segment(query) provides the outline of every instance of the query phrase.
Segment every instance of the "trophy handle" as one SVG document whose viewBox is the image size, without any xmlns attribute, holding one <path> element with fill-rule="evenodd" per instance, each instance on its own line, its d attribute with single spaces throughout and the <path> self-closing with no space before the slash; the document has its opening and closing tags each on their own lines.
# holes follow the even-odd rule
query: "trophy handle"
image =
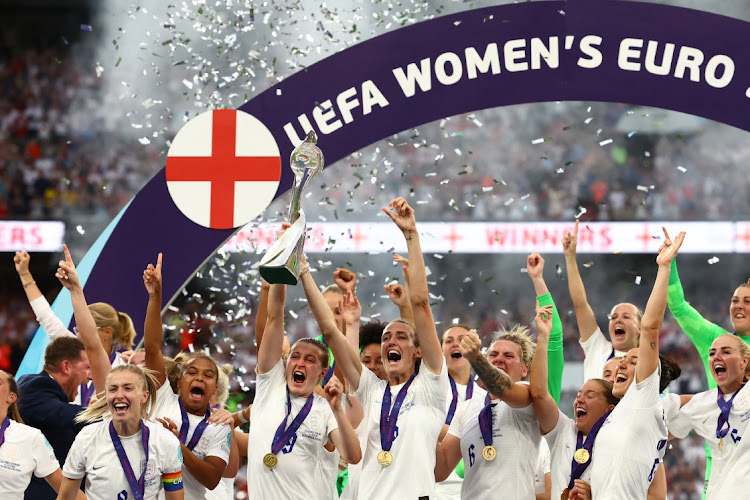
<svg viewBox="0 0 750 500">
<path fill-rule="evenodd" d="M 271 284 L 279 284 L 296 285 L 298 281 L 302 254 L 304 246 L 306 219 L 304 212 L 301 208 L 298 213 L 298 217 L 279 239 L 277 239 L 261 260 L 259 270 L 261 277 Z"/>
</svg>

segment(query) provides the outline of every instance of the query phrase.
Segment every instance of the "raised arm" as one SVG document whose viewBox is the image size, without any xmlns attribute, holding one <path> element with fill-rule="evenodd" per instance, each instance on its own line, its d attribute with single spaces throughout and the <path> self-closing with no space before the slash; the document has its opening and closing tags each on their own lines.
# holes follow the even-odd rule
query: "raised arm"
<svg viewBox="0 0 750 500">
<path fill-rule="evenodd" d="M 548 390 L 558 405 L 561 393 L 562 377 L 564 367 L 563 346 L 563 336 L 562 323 L 557 309 L 543 277 L 544 260 L 539 253 L 535 252 L 527 257 L 527 272 L 533 283 L 537 300 L 540 306 L 552 305 L 552 327 L 548 347 Z"/>
<path fill-rule="evenodd" d="M 408 250 L 409 265 L 408 267 L 409 287 L 408 291 L 416 328 L 416 334 L 422 354 L 422 361 L 427 369 L 434 374 L 440 374 L 444 360 L 440 343 L 429 302 L 429 295 L 424 260 L 416 227 L 414 211 L 402 196 L 391 201 L 389 207 L 382 209 L 391 219 L 402 232 L 405 238 Z"/>
<path fill-rule="evenodd" d="M 18 274 L 28 300 L 30 302 L 42 296 L 43 295 L 39 289 L 29 269 L 30 256 L 28 252 L 24 251 L 16 251 L 14 257 L 14 262 L 15 268 Z"/>
<path fill-rule="evenodd" d="M 404 280 L 404 286 L 394 282 L 383 286 L 390 299 L 398 308 L 400 318 L 414 323 L 414 317 L 409 298 L 409 281 L 408 276 L 409 260 L 397 254 L 393 256 L 393 261 L 402 265 L 402 273 Z"/>
<path fill-rule="evenodd" d="M 89 310 L 80 281 L 67 246 L 63 245 L 65 260 L 59 262 L 59 267 L 55 275 L 64 287 L 70 291 L 73 309 L 80 340 L 83 342 L 90 364 L 91 373 L 96 393 L 101 393 L 105 388 L 106 377 L 111 367 L 107 353 L 102 344 L 95 321 Z"/>
<path fill-rule="evenodd" d="M 162 385 L 167 378 L 166 370 L 162 353 L 163 335 L 163 328 L 161 318 L 162 290 L 162 254 L 158 253 L 156 266 L 149 263 L 143 274 L 143 281 L 149 297 L 144 325 L 144 342 L 146 367 L 156 372 L 155 375 Z"/>
<path fill-rule="evenodd" d="M 684 291 L 680 281 L 675 257 L 672 261 L 667 298 L 667 304 L 673 316 L 679 325 L 694 345 L 701 356 L 708 370 L 708 353 L 712 342 L 720 335 L 730 333 L 722 327 L 703 318 L 701 314 L 685 300 Z"/>
<path fill-rule="evenodd" d="M 268 301 L 268 297 L 270 289 L 270 284 L 265 280 L 261 278 L 261 289 L 256 317 L 255 326 L 256 348 L 259 348 L 261 344 L 267 320 Z"/>
<path fill-rule="evenodd" d="M 267 319 L 263 341 L 258 348 L 257 365 L 257 373 L 261 374 L 269 372 L 281 359 L 283 347 L 284 325 L 284 308 L 286 300 L 286 285 L 280 284 L 271 284 L 268 299 Z"/>
<path fill-rule="evenodd" d="M 522 408 L 528 406 L 531 402 L 529 386 L 525 384 L 514 383 L 505 371 L 492 365 L 486 357 L 480 352 L 481 342 L 476 332 L 472 329 L 461 341 L 459 349 L 463 357 L 467 359 L 490 393 L 500 399 L 513 408 Z"/>
<path fill-rule="evenodd" d="M 333 274 L 335 284 L 342 290 L 343 296 L 341 303 L 342 318 L 344 322 L 345 330 L 345 336 L 352 347 L 359 352 L 359 333 L 361 314 L 361 306 L 356 296 L 356 274 L 350 270 L 339 268 Z M 343 374 L 337 374 L 337 376 L 343 377 Z M 339 370 L 337 365 L 337 371 Z"/>
<path fill-rule="evenodd" d="M 37 286 L 35 281 L 29 269 L 30 257 L 29 253 L 25 251 L 17 251 L 14 256 L 14 260 L 15 268 L 18 274 L 25 293 L 39 324 L 44 330 L 49 339 L 53 339 L 64 336 L 74 336 L 74 334 L 68 330 L 67 326 L 54 314 L 49 304 Z"/>
<path fill-rule="evenodd" d="M 657 369 L 659 362 L 659 351 L 658 340 L 666 308 L 667 292 L 672 261 L 676 256 L 684 240 L 685 232 L 679 232 L 673 243 L 664 227 L 665 240 L 660 249 L 656 260 L 658 267 L 656 279 L 641 321 L 640 347 L 636 370 L 636 383 L 643 381 L 651 375 Z"/>
<path fill-rule="evenodd" d="M 555 428 L 558 418 L 558 406 L 548 390 L 548 346 L 552 324 L 552 306 L 542 306 L 537 305 L 535 321 L 538 334 L 535 354 L 531 365 L 530 388 L 532 400 L 539 424 L 540 432 L 545 435 Z"/>
<path fill-rule="evenodd" d="M 339 427 L 332 431 L 329 436 L 330 440 L 339 452 L 343 460 L 350 464 L 355 464 L 360 462 L 362 453 L 359 440 L 352 425 L 346 415 L 343 408 L 341 399 L 344 391 L 343 384 L 333 375 L 325 387 L 325 396 L 330 406 Z"/>
<path fill-rule="evenodd" d="M 566 232 L 562 240 L 566 264 L 569 290 L 574 307 L 578 327 L 580 336 L 582 342 L 586 341 L 591 337 L 598 327 L 594 313 L 588 302 L 584 285 L 580 275 L 576 259 L 577 240 L 579 228 L 579 222 L 576 218 L 574 233 Z"/>
<path fill-rule="evenodd" d="M 320 330 L 332 352 L 336 361 L 337 368 L 339 368 L 345 379 L 350 385 L 350 392 L 354 392 L 358 387 L 362 368 L 356 349 L 348 342 L 346 337 L 338 328 L 334 315 L 310 273 L 307 261 L 303 258 L 301 279 L 306 297 L 311 310 Z M 352 304 L 355 299 L 350 298 Z"/>
</svg>

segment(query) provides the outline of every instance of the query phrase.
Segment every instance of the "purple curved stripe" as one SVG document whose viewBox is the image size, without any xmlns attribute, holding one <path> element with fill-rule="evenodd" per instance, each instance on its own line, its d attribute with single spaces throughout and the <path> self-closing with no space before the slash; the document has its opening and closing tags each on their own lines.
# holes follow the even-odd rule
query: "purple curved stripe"
<svg viewBox="0 0 750 500">
<path fill-rule="evenodd" d="M 750 84 L 750 64 L 745 64 L 745 47 L 750 39 L 750 23 L 709 13 L 677 7 L 625 1 L 573 0 L 497 6 L 464 12 L 409 26 L 361 43 L 308 67 L 248 102 L 240 108 L 262 121 L 274 135 L 283 158 L 288 158 L 293 147 L 282 127 L 292 122 L 299 136 L 304 134 L 296 118 L 303 113 L 314 123 L 311 112 L 316 104 L 330 98 L 335 104 L 338 93 L 355 86 L 358 98 L 362 81 L 372 80 L 390 103 L 363 117 L 361 107 L 352 110 L 354 120 L 326 136 L 315 127 L 329 166 L 338 160 L 398 131 L 459 113 L 505 105 L 562 100 L 578 100 L 635 103 L 686 112 L 750 130 L 750 115 L 745 90 Z M 161 250 L 164 254 L 164 296 L 169 299 L 233 231 L 204 229 L 183 216 L 170 199 L 163 169 L 138 193 L 107 242 L 86 283 L 86 295 L 93 301 L 108 301 L 132 316 L 138 330 L 144 321 L 147 298 L 142 282 L 142 270 Z M 579 39 L 591 34 L 602 36 L 603 63 L 596 69 L 585 69 L 575 64 L 581 54 L 576 43 L 572 50 L 561 50 L 560 67 L 514 72 L 503 69 L 498 75 L 482 74 L 474 80 L 463 79 L 451 86 L 440 85 L 433 79 L 433 90 L 405 98 L 391 70 L 448 51 L 456 52 L 463 60 L 463 50 L 472 45 L 481 55 L 489 43 L 503 44 L 510 39 L 558 36 L 562 45 L 567 34 Z M 617 66 L 618 43 L 627 36 L 660 42 L 662 49 L 665 42 L 698 48 L 708 56 L 725 53 L 737 64 L 731 85 L 718 90 L 705 83 L 646 73 L 625 71 Z M 293 178 L 289 168 L 284 166 L 277 197 L 290 188 Z"/>
</svg>

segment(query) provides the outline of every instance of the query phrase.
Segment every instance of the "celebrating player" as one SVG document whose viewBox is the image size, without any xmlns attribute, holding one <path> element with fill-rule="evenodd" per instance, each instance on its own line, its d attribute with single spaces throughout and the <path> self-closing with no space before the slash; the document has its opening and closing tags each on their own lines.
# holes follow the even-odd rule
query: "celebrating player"
<svg viewBox="0 0 750 500">
<path fill-rule="evenodd" d="M 161 425 L 147 420 L 152 415 L 146 410 L 149 406 L 153 408 L 159 383 L 153 374 L 135 365 L 126 364 L 116 367 L 109 372 L 106 379 L 106 396 L 99 399 L 77 417 L 78 422 L 96 422 L 84 428 L 78 435 L 68 455 L 63 470 L 64 478 L 58 498 L 62 500 L 75 498 L 85 475 L 87 499 L 109 498 L 115 494 L 120 498 L 133 498 L 156 499 L 163 489 L 166 500 L 179 500 L 184 498 L 182 479 L 182 464 L 179 440 Z"/>
<path fill-rule="evenodd" d="M 208 418 L 212 417 L 209 402 L 216 391 L 219 368 L 213 358 L 203 353 L 195 353 L 181 366 L 177 395 L 169 384 L 161 350 L 163 335 L 161 319 L 162 265 L 162 255 L 159 254 L 156 266 L 149 264 L 143 275 L 144 284 L 149 295 L 144 332 L 144 343 L 146 351 L 146 367 L 155 371 L 159 385 L 152 415 L 179 438 L 183 462 L 183 475 L 186 499 L 205 499 L 207 490 L 215 489 L 224 472 L 230 455 L 231 431 L 229 425 L 212 425 Z"/>
<path fill-rule="evenodd" d="M 566 232 L 562 240 L 567 269 L 569 290 L 574 306 L 580 337 L 580 343 L 585 353 L 584 366 L 584 380 L 600 377 L 604 363 L 611 358 L 624 356 L 627 351 L 637 346 L 638 338 L 640 334 L 642 313 L 633 303 L 621 303 L 614 306 L 609 315 L 609 334 L 611 341 L 607 341 L 597 323 L 595 315 L 587 300 L 586 291 L 580 275 L 576 259 L 576 252 L 579 230 L 579 221 L 576 220 L 573 233 Z"/>
</svg>

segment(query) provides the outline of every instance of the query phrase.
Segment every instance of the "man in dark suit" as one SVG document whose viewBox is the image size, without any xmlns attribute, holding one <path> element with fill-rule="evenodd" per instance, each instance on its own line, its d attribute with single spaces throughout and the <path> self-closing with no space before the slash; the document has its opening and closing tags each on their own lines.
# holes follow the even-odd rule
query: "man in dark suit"
<svg viewBox="0 0 750 500">
<path fill-rule="evenodd" d="M 84 408 L 78 405 L 70 404 L 76 397 L 79 386 L 90 379 L 89 362 L 83 343 L 75 337 L 61 337 L 52 341 L 46 348 L 43 371 L 37 374 L 23 376 L 18 380 L 19 394 L 18 404 L 20 413 L 25 423 L 40 430 L 54 449 L 56 457 L 62 467 L 72 444 L 77 434 L 83 426 L 74 422 L 74 418 Z M 25 493 L 25 500 L 55 500 L 57 496 L 53 489 L 42 479 L 32 476 L 32 480 Z"/>
</svg>

